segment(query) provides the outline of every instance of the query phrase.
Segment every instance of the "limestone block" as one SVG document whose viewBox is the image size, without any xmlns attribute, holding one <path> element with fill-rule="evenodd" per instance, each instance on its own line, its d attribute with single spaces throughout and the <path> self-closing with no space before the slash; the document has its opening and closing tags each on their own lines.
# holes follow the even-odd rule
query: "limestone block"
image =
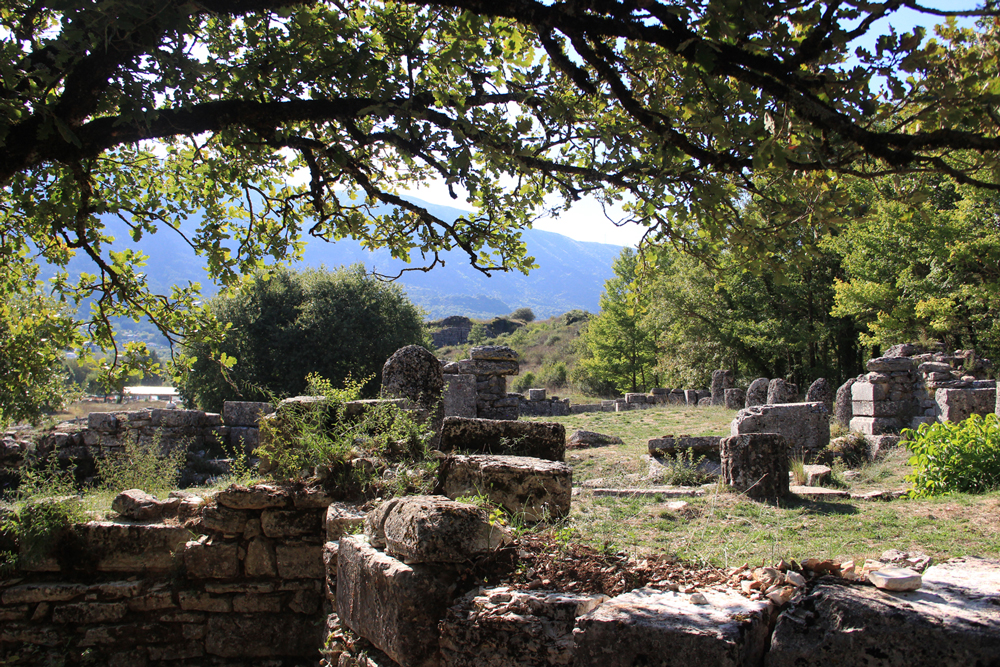
<svg viewBox="0 0 1000 667">
<path fill-rule="evenodd" d="M 889 417 L 862 417 L 858 416 L 851 419 L 850 426 L 850 430 L 859 432 L 866 435 L 878 435 L 899 433 L 902 425 L 898 419 Z"/>
<path fill-rule="evenodd" d="M 793 603 L 778 619 L 767 660 L 768 667 L 816 667 L 834 664 L 846 667 L 858 667 L 875 665 L 921 667 L 952 667 L 995 664 L 1000 651 L 1000 608 L 996 604 L 996 591 L 1000 589 L 1000 560 L 964 558 L 933 566 L 924 572 L 922 589 L 911 592 L 887 593 L 871 587 L 846 585 L 834 579 L 824 580 L 813 588 L 810 594 Z"/>
<path fill-rule="evenodd" d="M 278 538 L 297 537 L 309 535 L 319 536 L 322 530 L 320 513 L 316 510 L 293 511 L 274 509 L 267 509 L 261 513 L 261 524 L 264 535 L 271 538 Z"/>
<path fill-rule="evenodd" d="M 231 509 L 224 506 L 207 506 L 203 511 L 201 521 L 203 529 L 222 533 L 226 535 L 238 535 L 244 531 L 247 520 L 246 512 Z"/>
<path fill-rule="evenodd" d="M 519 357 L 516 351 L 508 346 L 486 345 L 482 346 L 475 346 L 470 349 L 470 358 L 474 360 L 503 361 L 518 361 Z"/>
<path fill-rule="evenodd" d="M 151 426 L 159 428 L 189 427 L 197 427 L 202 425 L 205 415 L 204 411 L 194 410 L 164 409 L 153 409 L 150 414 L 151 422 Z"/>
<path fill-rule="evenodd" d="M 127 605 L 122 602 L 105 603 L 93 602 L 81 602 L 58 605 L 52 609 L 52 620 L 56 623 L 72 623 L 79 624 L 115 622 L 124 618 L 128 611 Z"/>
<path fill-rule="evenodd" d="M 716 436 L 693 437 L 689 436 L 664 436 L 666 437 L 649 439 L 647 445 L 649 456 L 678 456 L 689 450 L 694 457 L 705 456 L 718 460 L 720 438 Z"/>
<path fill-rule="evenodd" d="M 90 522 L 72 527 L 73 531 L 79 541 L 73 557 L 79 563 L 90 562 L 96 570 L 104 572 L 164 572 L 172 568 L 173 554 L 190 538 L 190 532 L 185 527 L 159 524 L 135 524 L 111 522 Z"/>
<path fill-rule="evenodd" d="M 250 455 L 259 446 L 259 428 L 255 427 L 230 427 L 229 434 L 229 442 L 231 447 L 235 450 Z"/>
<path fill-rule="evenodd" d="M 742 409 L 745 405 L 746 397 L 746 390 L 739 388 L 727 388 L 724 392 L 724 404 L 727 409 L 736 410 Z"/>
<path fill-rule="evenodd" d="M 683 391 L 672 391 L 667 398 L 668 404 L 675 405 L 683 405 L 686 401 L 685 396 Z"/>
<path fill-rule="evenodd" d="M 459 563 L 467 561 L 477 555 L 494 550 L 510 540 L 510 535 L 502 526 L 492 526 L 485 511 L 473 505 L 455 501 L 443 496 L 407 496 L 393 504 L 382 520 L 382 530 L 386 546 L 385 552 L 408 564 L 421 563 Z"/>
<path fill-rule="evenodd" d="M 408 565 L 372 547 L 365 536 L 345 536 L 340 541 L 337 563 L 337 612 L 342 623 L 367 639 L 403 667 L 436 667 L 440 664 L 438 623 L 444 616 L 454 597 L 462 592 L 453 590 L 458 577 L 455 568 L 436 564 L 422 564 Z"/>
<path fill-rule="evenodd" d="M 625 402 L 628 404 L 644 404 L 647 402 L 645 393 L 625 393 Z"/>
<path fill-rule="evenodd" d="M 249 540 L 244 561 L 244 570 L 247 577 L 275 577 L 278 573 L 276 551 L 273 543 L 265 538 L 259 536 Z"/>
<path fill-rule="evenodd" d="M 651 395 L 658 396 L 666 396 L 671 393 L 671 389 L 667 388 L 653 388 L 649 390 Z"/>
<path fill-rule="evenodd" d="M 300 542 L 290 542 L 292 543 L 277 544 L 275 548 L 277 569 L 279 577 L 283 579 L 322 579 L 326 576 L 323 561 L 322 545 Z"/>
<path fill-rule="evenodd" d="M 575 430 L 569 437 L 567 441 L 567 446 L 579 447 L 584 446 L 594 446 L 617 445 L 625 444 L 622 439 L 616 436 L 609 435 L 583 430 Z"/>
<path fill-rule="evenodd" d="M 523 517 L 525 521 L 532 522 L 563 517 L 569 514 L 572 491 L 572 469 L 564 463 L 527 457 L 478 455 L 466 456 L 458 455 L 444 459 L 439 469 L 439 484 L 445 495 L 451 498 L 481 493 L 513 514 Z"/>
<path fill-rule="evenodd" d="M 510 667 L 549 667 L 553 665 L 572 665 L 575 654 L 573 631 L 576 618 L 594 609 L 607 598 L 602 595 L 588 595 L 542 591 L 523 591 L 500 587 L 469 593 L 448 610 L 447 615 L 440 625 L 441 667 L 480 667 L 487 665 Z"/>
<path fill-rule="evenodd" d="M 498 376 L 519 375 L 519 363 L 515 361 L 495 361 L 467 359 L 456 362 L 458 372 L 465 374 L 472 374 L 478 377 L 489 376 Z"/>
<path fill-rule="evenodd" d="M 852 402 L 852 415 L 858 417 L 900 417 L 912 413 L 914 409 L 914 405 L 912 401 L 891 401 L 887 400 L 879 401 L 862 401 L 856 400 Z"/>
<path fill-rule="evenodd" d="M 445 417 L 454 416 L 472 418 L 477 417 L 476 399 L 477 395 L 476 380 L 475 376 L 471 374 L 451 374 L 444 376 L 445 383 L 443 399 Z"/>
<path fill-rule="evenodd" d="M 838 388 L 835 399 L 834 412 L 834 420 L 844 428 L 848 428 L 850 420 L 853 416 L 853 389 L 856 379 L 851 378 Z"/>
<path fill-rule="evenodd" d="M 758 500 L 772 500 L 787 495 L 789 487 L 789 461 L 787 440 L 780 434 L 771 432 L 759 432 L 733 436 L 720 439 L 721 466 L 723 483 L 730 485 L 739 492 L 745 493 L 747 497 Z"/>
<path fill-rule="evenodd" d="M 883 401 L 889 398 L 887 385 L 883 384 L 874 384 L 864 381 L 856 381 L 851 387 L 851 397 L 852 401 Z"/>
<path fill-rule="evenodd" d="M 771 380 L 768 385 L 767 404 L 783 404 L 796 402 L 798 397 L 798 387 L 794 384 L 779 378 Z"/>
<path fill-rule="evenodd" d="M 563 461 L 565 453 L 565 428 L 562 424 L 547 422 L 527 422 L 449 417 L 444 420 L 440 447 L 442 451 L 452 451 L 529 456 L 557 461 Z"/>
<path fill-rule="evenodd" d="M 130 489 L 122 492 L 115 497 L 112 502 L 112 509 L 124 518 L 142 521 L 154 520 L 163 517 L 171 505 L 158 500 L 153 496 L 139 489 Z M 173 504 L 175 510 L 178 503 Z"/>
<path fill-rule="evenodd" d="M 314 659 L 323 643 L 324 631 L 322 623 L 305 622 L 300 614 L 276 614 L 272 613 L 238 614 L 209 614 L 205 635 L 205 650 L 208 654 L 228 658 L 269 658 L 294 657 Z"/>
<path fill-rule="evenodd" d="M 913 360 L 907 357 L 877 357 L 869 360 L 866 365 L 868 371 L 873 372 L 886 373 L 911 371 L 915 368 Z"/>
<path fill-rule="evenodd" d="M 806 393 L 805 402 L 822 402 L 830 413 L 833 409 L 834 393 L 832 386 L 826 378 L 817 378 L 809 387 Z"/>
<path fill-rule="evenodd" d="M 995 389 L 954 389 L 940 388 L 935 391 L 935 400 L 939 408 L 941 420 L 956 422 L 962 421 L 974 414 L 983 415 L 989 414 L 995 411 L 997 393 Z"/>
<path fill-rule="evenodd" d="M 196 579 L 216 579 L 233 578 L 239 575 L 238 544 L 212 540 L 204 538 L 200 540 L 187 542 L 183 554 L 184 562 L 188 577 Z"/>
<path fill-rule="evenodd" d="M 712 406 L 713 404 L 711 397 L 703 397 L 699 399 L 698 404 L 701 407 L 705 407 Z"/>
<path fill-rule="evenodd" d="M 710 392 L 711 404 L 719 406 L 725 405 L 725 391 L 733 387 L 735 375 L 733 371 L 720 369 L 713 371 L 712 375 Z"/>
<path fill-rule="evenodd" d="M 711 394 L 710 390 L 704 389 L 695 390 L 700 404 L 701 399 L 710 398 Z"/>
<path fill-rule="evenodd" d="M 690 390 L 686 389 L 684 390 L 685 405 L 697 405 L 699 398 L 697 390 Z"/>
<path fill-rule="evenodd" d="M 107 432 L 111 432 L 116 431 L 119 427 L 118 419 L 114 413 L 96 412 L 92 412 L 88 414 L 87 425 L 89 429 Z"/>
<path fill-rule="evenodd" d="M 291 496 L 286 489 L 271 484 L 259 484 L 251 487 L 243 487 L 234 485 L 225 490 L 218 493 L 215 497 L 216 502 L 220 505 L 234 509 L 260 509 L 289 507 L 292 502 Z"/>
<path fill-rule="evenodd" d="M 381 393 L 384 398 L 405 398 L 413 401 L 416 406 L 428 411 L 432 428 L 435 434 L 431 442 L 432 447 L 437 445 L 438 436 L 444 416 L 443 396 L 444 392 L 444 376 L 440 362 L 426 349 L 417 345 L 410 345 L 397 350 L 383 365 L 382 374 Z"/>
<path fill-rule="evenodd" d="M 527 395 L 528 400 L 533 401 L 541 401 L 546 399 L 546 389 L 542 388 L 532 388 L 528 390 Z"/>
<path fill-rule="evenodd" d="M 8 606 L 20 604 L 36 604 L 42 602 L 59 602 L 71 600 L 86 593 L 89 588 L 82 584 L 53 582 L 51 583 L 38 583 L 17 585 L 4 589 L 0 597 L 3 605 Z"/>
<path fill-rule="evenodd" d="M 696 604 L 690 595 L 642 588 L 610 600 L 578 619 L 574 633 L 577 649 L 574 667 L 626 667 L 640 664 L 665 666 L 682 665 L 710 665 L 714 667 L 753 667 L 760 664 L 767 648 L 771 607 L 769 602 L 754 602 L 736 593 L 709 591 L 701 593 L 708 604 Z"/>
<path fill-rule="evenodd" d="M 223 422 L 230 427 L 257 427 L 261 416 L 274 413 L 274 407 L 270 402 L 225 401 L 223 405 Z"/>
<path fill-rule="evenodd" d="M 748 408 L 753 406 L 767 404 L 767 398 L 768 389 L 770 380 L 767 378 L 756 378 L 749 386 L 747 390 L 745 405 L 744 407 Z"/>
<path fill-rule="evenodd" d="M 756 406 L 739 411 L 731 423 L 730 436 L 748 433 L 779 433 L 783 435 L 792 453 L 806 455 L 819 451 L 829 445 L 829 414 L 823 403 L 787 403 L 783 404 Z"/>
<path fill-rule="evenodd" d="M 327 509 L 325 520 L 326 540 L 330 542 L 337 542 L 343 535 L 358 532 L 364 523 L 365 513 L 359 506 L 342 503 L 332 503 Z"/>
</svg>

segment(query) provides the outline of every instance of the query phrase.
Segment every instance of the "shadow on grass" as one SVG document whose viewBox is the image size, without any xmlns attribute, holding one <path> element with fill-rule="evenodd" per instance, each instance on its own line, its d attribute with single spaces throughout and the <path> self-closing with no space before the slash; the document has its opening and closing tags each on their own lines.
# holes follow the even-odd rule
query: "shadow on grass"
<svg viewBox="0 0 1000 667">
<path fill-rule="evenodd" d="M 780 507 L 784 509 L 800 509 L 810 514 L 829 515 L 851 515 L 859 513 L 857 507 L 852 504 L 836 502 L 813 500 L 794 495 L 789 495 L 781 501 Z"/>
</svg>

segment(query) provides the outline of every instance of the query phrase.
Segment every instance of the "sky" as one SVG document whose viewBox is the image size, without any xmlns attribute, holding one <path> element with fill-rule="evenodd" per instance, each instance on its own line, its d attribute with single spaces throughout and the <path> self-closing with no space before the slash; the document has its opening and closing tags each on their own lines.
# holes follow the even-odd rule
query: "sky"
<svg viewBox="0 0 1000 667">
<path fill-rule="evenodd" d="M 535 223 L 535 228 L 558 233 L 577 240 L 626 246 L 635 245 L 640 241 L 645 228 L 633 223 L 618 227 L 609 220 L 599 203 L 591 197 L 586 197 L 557 218 L 542 219 Z M 926 26 L 928 36 L 933 36 L 932 25 L 943 22 L 941 18 L 916 12 L 908 9 L 903 9 L 893 15 L 891 20 L 885 19 L 875 23 L 872 30 L 862 39 L 857 40 L 857 45 L 873 48 L 878 35 L 888 33 L 891 26 L 900 34 L 911 31 L 915 25 Z M 404 192 L 434 204 L 471 209 L 470 205 L 460 199 L 451 199 L 446 187 L 440 186 Z M 972 0 L 925 0 L 924 6 L 934 9 L 963 10 L 972 9 L 981 3 Z M 610 210 L 611 215 L 620 219 L 624 216 L 620 210 Z M 972 25 L 973 21 L 964 19 L 959 22 Z"/>
</svg>

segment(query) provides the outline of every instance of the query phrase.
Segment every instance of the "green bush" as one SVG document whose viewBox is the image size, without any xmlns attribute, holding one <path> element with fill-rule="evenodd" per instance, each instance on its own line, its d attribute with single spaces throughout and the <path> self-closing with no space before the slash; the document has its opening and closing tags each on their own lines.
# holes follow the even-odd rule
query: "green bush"
<svg viewBox="0 0 1000 667">
<path fill-rule="evenodd" d="M 696 457 L 690 449 L 685 449 L 674 455 L 663 455 L 661 462 L 664 466 L 660 474 L 660 483 L 675 486 L 697 486 L 711 481 L 711 476 L 699 467 L 706 461 L 704 454 Z"/>
<path fill-rule="evenodd" d="M 534 373 L 529 371 L 518 377 L 512 384 L 512 391 L 516 393 L 523 393 L 534 386 L 536 381 L 536 377 Z"/>
<path fill-rule="evenodd" d="M 910 494 L 914 497 L 924 497 L 949 492 L 983 493 L 1000 487 L 1000 425 L 995 415 L 980 416 L 974 415 L 959 423 L 946 422 L 921 425 L 918 430 L 904 429 L 902 433 L 907 440 L 906 447 L 913 455 L 908 462 L 916 469 L 906 479 L 915 485 Z"/>
<path fill-rule="evenodd" d="M 168 493 L 176 488 L 186 459 L 187 445 L 179 445 L 164 453 L 158 432 L 150 441 L 142 442 L 132 435 L 125 438 L 121 450 L 96 460 L 96 475 L 99 481 L 99 488 L 114 494 L 130 489 L 140 489 L 160 498 L 165 498 Z"/>
<path fill-rule="evenodd" d="M 566 364 L 560 361 L 543 365 L 539 372 L 539 378 L 542 385 L 550 388 L 562 387 L 566 385 L 568 373 Z"/>
</svg>

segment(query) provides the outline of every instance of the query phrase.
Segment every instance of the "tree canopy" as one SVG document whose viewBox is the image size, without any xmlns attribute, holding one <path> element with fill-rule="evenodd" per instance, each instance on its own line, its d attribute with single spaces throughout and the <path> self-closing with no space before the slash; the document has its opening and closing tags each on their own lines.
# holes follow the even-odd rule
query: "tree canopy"
<svg viewBox="0 0 1000 667">
<path fill-rule="evenodd" d="M 542 209 L 567 205 L 586 193 L 623 206 L 630 219 L 649 228 L 648 239 L 708 254 L 720 240 L 732 241 L 752 264 L 774 261 L 774 241 L 805 223 L 821 237 L 838 224 L 847 195 L 838 178 L 932 171 L 990 191 L 1000 190 L 999 79 L 980 63 L 997 61 L 998 25 L 994 3 L 964 12 L 927 9 L 914 0 L 856 1 L 628 0 L 442 0 L 368 1 L 207 0 L 203 2 L 110 0 L 76 3 L 12 0 L 0 7 L 3 88 L 0 97 L 0 233 L 4 264 L 26 253 L 62 268 L 75 252 L 89 256 L 95 268 L 76 279 L 60 273 L 54 287 L 71 298 L 94 299 L 88 333 L 101 344 L 113 343 L 110 321 L 121 315 L 148 317 L 170 336 L 218 334 L 202 317 L 196 285 L 177 286 L 172 294 L 153 294 L 146 284 L 140 252 L 112 251 L 101 216 L 118 215 L 129 223 L 133 240 L 153 233 L 183 234 L 193 250 L 205 256 L 211 277 L 227 285 L 301 249 L 302 238 L 355 239 L 413 261 L 415 270 L 434 267 L 445 249 L 461 249 L 481 271 L 528 270 L 534 265 L 518 235 Z M 401 198 L 402 189 L 439 181 L 474 205 L 475 213 L 450 223 Z M 906 7 L 945 23 L 936 36 L 891 31 L 866 50 L 855 41 Z M 182 222 L 197 210 L 205 216 L 196 230 L 184 231 Z M 957 16 L 981 18 L 977 29 L 959 27 Z M 392 213 L 373 214 L 378 203 L 396 206 Z"/>
<path fill-rule="evenodd" d="M 234 291 L 215 296 L 207 306 L 227 331 L 219 346 L 225 364 L 213 359 L 213 345 L 204 341 L 193 341 L 187 346 L 188 362 L 177 379 L 182 398 L 194 406 L 221 412 L 225 400 L 269 400 L 301 393 L 307 388 L 307 376 L 314 373 L 340 387 L 347 379 L 358 383 L 363 396 L 376 396 L 383 364 L 396 350 L 409 344 L 425 344 L 425 333 L 420 312 L 397 287 L 368 277 L 360 265 L 335 270 L 313 269 L 300 272 L 283 269 L 268 277 L 261 277 Z"/>
</svg>

